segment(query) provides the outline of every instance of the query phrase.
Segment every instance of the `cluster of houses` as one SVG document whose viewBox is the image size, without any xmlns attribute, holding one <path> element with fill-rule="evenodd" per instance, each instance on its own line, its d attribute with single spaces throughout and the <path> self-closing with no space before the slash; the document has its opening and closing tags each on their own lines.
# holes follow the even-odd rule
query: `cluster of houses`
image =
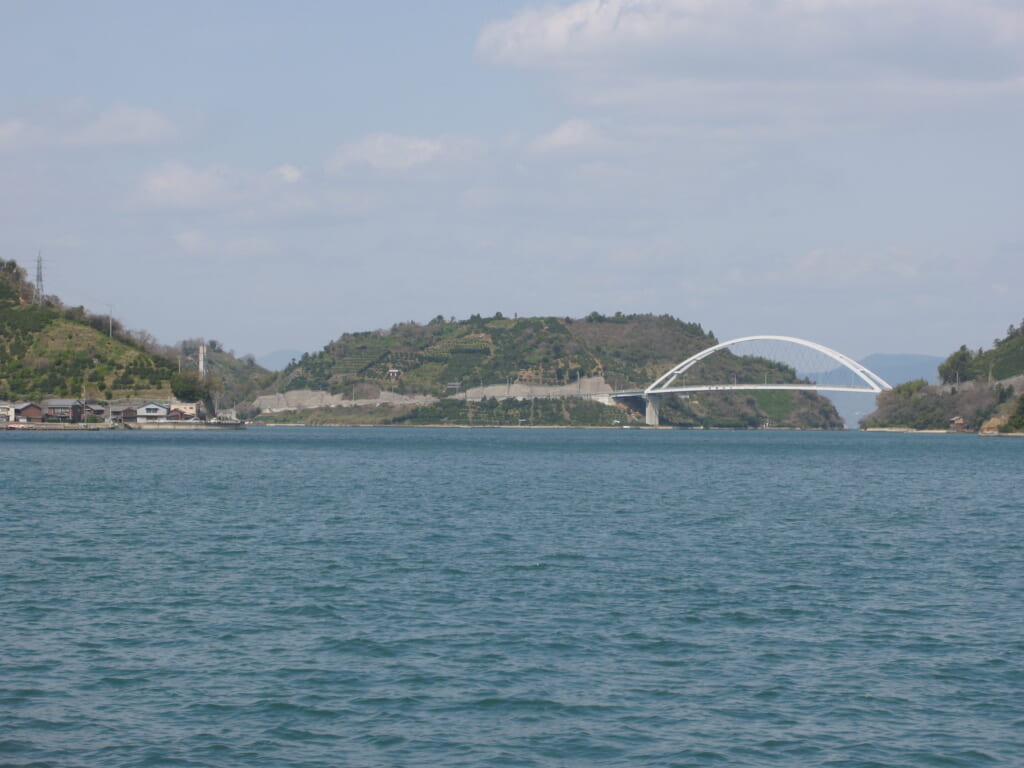
<svg viewBox="0 0 1024 768">
<path fill-rule="evenodd" d="M 187 421 L 197 419 L 197 404 L 173 401 L 167 404 L 152 401 L 136 405 L 117 405 L 105 406 L 76 399 L 50 398 L 35 402 L 10 402 L 0 401 L 0 424 L 109 422 L 116 423 L 133 423 L 153 421 Z"/>
</svg>

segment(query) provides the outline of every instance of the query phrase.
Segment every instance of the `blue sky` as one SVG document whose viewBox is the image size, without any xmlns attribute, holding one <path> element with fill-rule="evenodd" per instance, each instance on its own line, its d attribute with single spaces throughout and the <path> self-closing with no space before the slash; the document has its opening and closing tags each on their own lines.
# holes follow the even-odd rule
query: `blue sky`
<svg viewBox="0 0 1024 768">
<path fill-rule="evenodd" d="M 593 0 L 559 2 L 373 2 L 5 3 L 0 51 L 0 252 L 31 269 L 42 248 L 48 291 L 148 330 L 164 343 L 197 336 L 216 339 L 239 353 L 318 349 L 344 332 L 474 313 L 583 315 L 592 311 L 669 313 L 702 324 L 723 339 L 759 333 L 801 336 L 859 357 L 875 352 L 948 353 L 960 345 L 985 346 L 1024 316 L 1024 151 L 1024 4 L 1000 0 Z"/>
</svg>

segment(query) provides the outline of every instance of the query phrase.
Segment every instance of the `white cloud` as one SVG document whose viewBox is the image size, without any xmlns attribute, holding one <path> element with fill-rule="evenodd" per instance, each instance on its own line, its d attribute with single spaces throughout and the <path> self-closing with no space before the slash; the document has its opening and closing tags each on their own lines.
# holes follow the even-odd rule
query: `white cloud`
<svg viewBox="0 0 1024 768">
<path fill-rule="evenodd" d="M 178 131 L 171 121 L 158 111 L 150 109 L 130 106 L 118 106 L 104 112 L 73 134 L 69 140 L 73 143 L 93 146 L 106 145 L 139 145 L 163 143 L 177 137 Z"/>
<path fill-rule="evenodd" d="M 221 205 L 234 197 L 229 172 L 225 168 L 217 166 L 203 169 L 197 169 L 178 162 L 169 162 L 149 174 L 143 181 L 143 189 L 148 199 L 155 204 L 178 208 L 208 207 Z"/>
<path fill-rule="evenodd" d="M 194 230 L 179 232 L 173 237 L 174 241 L 180 249 L 190 254 L 201 253 L 209 249 L 211 245 L 210 240 L 205 233 Z"/>
<path fill-rule="evenodd" d="M 670 31 L 667 22 L 671 20 L 674 3 L 662 3 L 649 0 L 583 0 L 564 7 L 549 7 L 542 9 L 529 9 L 510 19 L 491 23 L 482 31 L 476 47 L 480 54 L 496 60 L 519 65 L 538 64 L 542 60 L 564 55 L 593 53 L 612 46 L 643 45 L 665 39 Z"/>
<path fill-rule="evenodd" d="M 11 149 L 18 145 L 26 133 L 26 125 L 24 121 L 19 119 L 10 119 L 0 123 L 0 151 L 7 149 Z"/>
<path fill-rule="evenodd" d="M 794 79 L 817 79 L 827 76 L 876 76 L 882 72 L 909 72 L 921 77 L 945 79 L 1001 79 L 1019 74 L 1024 63 L 1024 6 L 992 0 L 733 0 L 581 0 L 567 6 L 532 9 L 484 27 L 477 41 L 477 54 L 497 62 L 524 67 L 598 69 L 616 73 L 637 63 L 645 70 L 667 68 L 700 79 L 769 78 L 783 74 Z"/>
<path fill-rule="evenodd" d="M 328 160 L 328 169 L 337 172 L 353 167 L 363 166 L 383 171 L 403 171 L 432 162 L 442 153 L 443 146 L 440 140 L 381 133 L 367 136 L 361 140 L 341 146 Z"/>
<path fill-rule="evenodd" d="M 531 146 L 533 151 L 543 153 L 547 152 L 592 149 L 608 144 L 606 140 L 592 124 L 584 120 L 573 119 L 563 123 L 550 132 L 536 139 Z"/>
<path fill-rule="evenodd" d="M 570 4 L 529 9 L 484 27 L 477 40 L 477 54 L 495 63 L 543 72 L 577 118 L 534 142 L 531 150 L 544 153 L 608 136 L 638 155 L 666 155 L 701 142 L 737 147 L 862 131 L 865 136 L 912 124 L 949 130 L 967 120 L 1004 120 L 1024 95 L 1024 4 L 996 0 L 579 0 Z M 586 136 L 597 125 L 602 134 Z"/>
<path fill-rule="evenodd" d="M 288 184 L 294 184 L 301 180 L 303 175 L 300 169 L 291 164 L 285 164 L 275 168 L 275 173 L 279 179 Z"/>
</svg>

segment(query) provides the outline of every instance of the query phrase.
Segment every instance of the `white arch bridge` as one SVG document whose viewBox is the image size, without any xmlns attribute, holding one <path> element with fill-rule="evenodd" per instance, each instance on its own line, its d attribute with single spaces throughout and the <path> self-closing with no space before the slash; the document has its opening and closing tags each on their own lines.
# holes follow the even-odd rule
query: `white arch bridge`
<svg viewBox="0 0 1024 768">
<path fill-rule="evenodd" d="M 835 350 L 813 342 L 793 337 L 773 335 L 758 335 L 738 338 L 709 347 L 675 366 L 643 390 L 618 391 L 611 394 L 616 399 L 642 398 L 646 405 L 646 424 L 658 426 L 661 400 L 665 395 L 715 391 L 750 391 L 755 390 L 878 393 L 893 388 L 884 379 L 856 361 Z M 737 349 L 755 349 L 754 356 L 769 363 L 782 363 L 802 373 L 803 381 L 768 381 L 769 374 L 763 373 L 763 381 L 739 381 L 736 374 L 724 382 L 704 375 L 702 362 L 716 353 Z M 814 371 L 815 382 L 807 371 Z"/>
</svg>

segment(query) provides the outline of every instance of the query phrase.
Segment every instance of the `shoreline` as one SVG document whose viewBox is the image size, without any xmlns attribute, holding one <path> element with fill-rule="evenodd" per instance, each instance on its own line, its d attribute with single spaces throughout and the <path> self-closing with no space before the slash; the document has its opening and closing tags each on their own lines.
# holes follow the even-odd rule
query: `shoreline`
<svg viewBox="0 0 1024 768">
<path fill-rule="evenodd" d="M 115 425 L 106 423 L 90 424 L 79 423 L 73 424 L 65 424 L 31 423 L 13 422 L 4 425 L 5 431 L 99 431 L 110 430 L 120 428 Z"/>
<path fill-rule="evenodd" d="M 24 431 L 39 432 L 62 432 L 69 431 L 73 432 L 122 431 L 201 431 L 236 430 L 245 429 L 247 425 L 242 422 L 148 422 L 137 423 L 132 425 L 104 423 L 93 424 L 77 423 L 73 424 L 29 423 L 16 422 L 5 424 L 2 431 L 20 432 Z"/>
<path fill-rule="evenodd" d="M 1024 438 L 1024 432 L 960 432 L 948 430 L 919 430 L 900 427 L 872 428 L 856 430 L 829 430 L 792 428 L 746 429 L 722 427 L 704 427 L 629 425 L 558 425 L 430 424 L 322 424 L 235 422 L 208 423 L 204 422 L 145 422 L 129 426 L 120 424 L 76 424 L 8 423 L 0 431 L 65 432 L 94 432 L 115 430 L 128 431 L 234 431 L 251 428 L 288 428 L 341 429 L 346 428 L 369 429 L 379 428 L 392 429 L 487 429 L 520 430 L 544 429 L 555 430 L 622 430 L 645 431 L 682 431 L 785 432 L 847 432 L 926 435 L 954 435 L 984 437 Z"/>
</svg>

